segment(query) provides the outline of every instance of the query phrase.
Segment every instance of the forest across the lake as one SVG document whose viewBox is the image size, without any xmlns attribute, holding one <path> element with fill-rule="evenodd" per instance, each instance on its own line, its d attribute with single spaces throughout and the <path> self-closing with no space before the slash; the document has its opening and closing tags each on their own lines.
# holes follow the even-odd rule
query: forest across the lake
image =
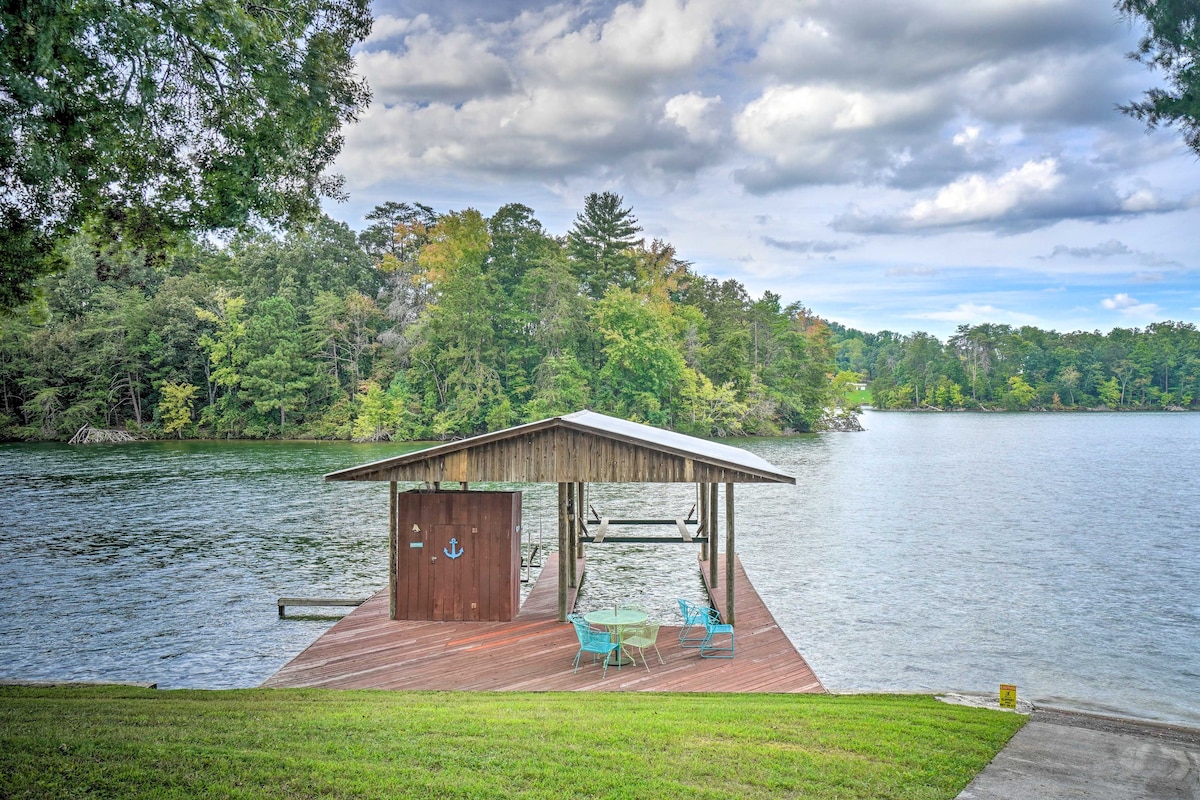
<svg viewBox="0 0 1200 800">
<path fill-rule="evenodd" d="M 753 298 L 740 282 L 707 277 L 664 240 L 646 241 L 636 217 L 617 194 L 589 194 L 571 229 L 561 236 L 547 231 L 529 207 L 512 202 L 488 217 L 473 209 L 440 212 L 420 203 L 385 203 L 373 209 L 362 232 L 326 217 L 288 231 L 256 230 L 222 242 L 183 237 L 163 255 L 102 242 L 85 231 L 59 244 L 60 270 L 41 279 L 36 300 L 0 317 L 0 439 L 67 440 L 85 425 L 153 437 L 386 439 L 411 440 L 465 436 L 585 408 L 703 436 L 769 435 L 821 429 L 863 399 L 878 408 L 1003 409 L 1193 409 L 1200 398 L 1200 335 L 1192 323 L 1164 322 L 1138 328 L 1066 333 L 996 324 L 963 325 L 946 342 L 926 333 L 865 332 L 844 327 L 771 292 Z"/>
</svg>

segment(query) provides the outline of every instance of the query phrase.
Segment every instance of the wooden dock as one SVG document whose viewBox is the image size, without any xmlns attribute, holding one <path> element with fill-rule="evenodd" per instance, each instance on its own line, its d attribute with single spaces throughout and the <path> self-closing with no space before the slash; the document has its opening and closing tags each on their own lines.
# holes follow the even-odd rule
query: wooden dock
<svg viewBox="0 0 1200 800">
<path fill-rule="evenodd" d="M 557 622 L 557 559 L 550 559 L 515 619 L 510 622 L 433 622 L 389 620 L 387 590 L 382 591 L 348 614 L 264 683 L 264 687 L 285 688 L 308 687 L 355 689 L 507 691 L 621 691 L 824 693 L 823 685 L 774 620 L 736 559 L 736 657 L 729 660 L 700 658 L 696 649 L 684 649 L 677 643 L 678 626 L 662 626 L 657 641 L 665 666 L 650 652 L 650 671 L 641 664 L 609 669 L 605 679 L 586 653 L 575 675 L 571 665 L 579 646 L 572 626 Z"/>
</svg>

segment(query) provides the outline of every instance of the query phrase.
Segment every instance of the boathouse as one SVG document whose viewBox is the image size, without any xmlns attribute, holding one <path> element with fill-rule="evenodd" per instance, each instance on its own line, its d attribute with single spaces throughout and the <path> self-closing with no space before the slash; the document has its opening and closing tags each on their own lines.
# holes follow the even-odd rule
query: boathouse
<svg viewBox="0 0 1200 800">
<path fill-rule="evenodd" d="M 758 456 L 735 447 L 585 410 L 449 443 L 328 474 L 327 481 L 384 481 L 389 483 L 389 615 L 392 620 L 510 620 L 519 608 L 521 493 L 471 491 L 474 483 L 558 483 L 558 621 L 564 621 L 579 581 L 584 543 L 618 542 L 699 543 L 705 582 L 713 596 L 723 583 L 725 620 L 735 625 L 735 524 L 734 483 L 795 483 L 795 479 Z M 587 491 L 590 483 L 692 483 L 697 485 L 696 518 L 587 519 Z M 625 537 L 614 532 L 622 523 L 661 524 L 670 534 L 650 537 Z M 721 523 L 725 538 L 724 578 L 718 575 Z M 720 485 L 724 484 L 724 514 L 720 512 Z"/>
</svg>

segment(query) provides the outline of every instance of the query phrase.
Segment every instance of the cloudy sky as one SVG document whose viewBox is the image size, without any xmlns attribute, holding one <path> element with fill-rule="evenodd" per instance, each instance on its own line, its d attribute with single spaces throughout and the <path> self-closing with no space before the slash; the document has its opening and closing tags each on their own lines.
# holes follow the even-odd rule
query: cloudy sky
<svg viewBox="0 0 1200 800">
<path fill-rule="evenodd" d="M 348 134 L 338 166 L 352 199 L 327 211 L 361 230 L 365 213 L 382 201 L 419 201 L 442 211 L 475 208 L 488 216 L 509 201 L 528 204 L 551 233 L 566 234 L 589 191 L 622 194 L 649 237 L 667 240 L 703 275 L 738 279 L 755 297 L 769 289 L 828 318 L 864 330 L 925 331 L 944 338 L 959 325 L 992 322 L 1069 331 L 1141 326 L 1157 320 L 1200 320 L 1200 163 L 1173 129 L 1152 133 L 1114 109 L 1155 84 L 1155 75 L 1125 57 L 1140 35 L 1103 0 L 658 0 L 553 3 L 507 0 L 375 0 L 375 30 L 358 52 L 358 66 L 375 93 L 373 103 Z"/>
</svg>

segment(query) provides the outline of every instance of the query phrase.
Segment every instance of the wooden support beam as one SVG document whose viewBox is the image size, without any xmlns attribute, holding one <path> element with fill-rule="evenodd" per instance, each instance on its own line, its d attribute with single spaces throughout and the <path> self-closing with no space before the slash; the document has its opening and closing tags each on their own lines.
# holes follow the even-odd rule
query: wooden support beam
<svg viewBox="0 0 1200 800">
<path fill-rule="evenodd" d="M 684 542 L 692 542 L 693 539 L 692 535 L 687 528 L 685 522 L 682 518 L 676 518 L 675 522 L 680 533 L 680 535 Z"/>
<path fill-rule="evenodd" d="M 567 489 L 567 484 L 559 482 L 558 487 L 558 622 L 566 622 L 567 611 L 568 585 L 568 562 L 572 554 L 568 548 Z"/>
<path fill-rule="evenodd" d="M 388 568 L 389 584 L 389 619 L 396 619 L 397 592 L 398 550 L 398 483 L 392 480 L 389 484 L 389 564 Z M 280 606 L 280 616 L 283 612 L 283 606 Z"/>
<path fill-rule="evenodd" d="M 709 510 L 709 542 L 710 586 L 714 588 L 718 587 L 718 541 L 716 533 L 718 529 L 719 516 L 718 511 L 718 484 L 712 482 L 709 486 L 710 495 Z"/>
<path fill-rule="evenodd" d="M 282 597 L 277 599 L 278 614 L 281 618 L 285 616 L 285 608 L 289 606 L 296 607 L 322 607 L 345 606 L 357 607 L 363 605 L 368 598 L 314 598 L 292 597 Z"/>
<path fill-rule="evenodd" d="M 591 540 L 594 543 L 599 543 L 603 542 L 609 526 L 609 518 L 602 518 L 596 534 Z"/>
<path fill-rule="evenodd" d="M 707 536 L 693 537 L 691 541 L 685 541 L 679 538 L 660 536 L 632 536 L 610 535 L 601 540 L 595 536 L 588 536 L 582 537 L 581 541 L 589 544 L 604 543 L 646 543 L 677 544 L 681 545 L 690 544 L 705 544 L 708 540 Z"/>
<path fill-rule="evenodd" d="M 576 539 L 577 535 L 576 522 L 578 515 L 578 505 L 576 501 L 576 486 L 574 482 L 566 483 L 567 495 L 567 515 L 568 519 L 567 542 L 567 550 L 571 556 L 568 561 L 569 568 L 568 587 L 572 589 L 578 588 L 577 561 L 576 554 L 578 547 Z"/>
<path fill-rule="evenodd" d="M 710 532 L 709 528 L 708 497 L 707 483 L 698 483 L 699 501 L 699 509 L 698 514 L 699 522 L 697 530 L 697 534 L 703 534 L 707 536 Z M 709 545 L 706 539 L 702 546 L 700 556 L 701 560 L 707 560 L 709 557 Z"/>
<path fill-rule="evenodd" d="M 606 518 L 610 525 L 639 525 L 643 526 L 658 525 L 675 525 L 679 518 L 632 518 L 626 519 Z M 692 518 L 682 518 L 685 524 L 697 524 L 697 520 Z"/>
<path fill-rule="evenodd" d="M 575 557 L 582 560 L 584 556 L 582 537 L 588 535 L 585 509 L 587 508 L 586 499 L 585 483 L 581 481 L 576 484 L 577 488 L 576 493 L 577 498 L 576 507 L 576 519 L 577 529 L 576 544 L 577 542 Z"/>
<path fill-rule="evenodd" d="M 735 593 L 734 589 L 735 563 L 735 525 L 734 502 L 734 483 L 725 483 L 726 517 L 726 624 L 735 625 Z"/>
</svg>

